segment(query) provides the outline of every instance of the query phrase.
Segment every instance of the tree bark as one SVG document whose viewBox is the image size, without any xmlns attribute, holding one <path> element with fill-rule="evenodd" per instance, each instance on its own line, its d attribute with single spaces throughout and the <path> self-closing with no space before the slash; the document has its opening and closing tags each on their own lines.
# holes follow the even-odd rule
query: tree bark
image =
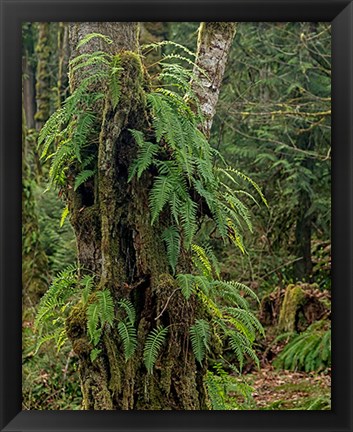
<svg viewBox="0 0 353 432">
<path fill-rule="evenodd" d="M 197 67 L 194 68 L 195 79 L 193 82 L 193 89 L 200 103 L 200 107 L 204 118 L 204 122 L 201 128 L 206 137 L 209 137 L 215 112 L 229 51 L 235 35 L 236 27 L 236 23 L 232 22 L 203 22 L 199 28 L 198 45 L 196 60 Z"/>
<path fill-rule="evenodd" d="M 71 220 L 77 238 L 78 254 L 81 267 L 95 272 L 97 276 L 97 289 L 109 289 L 116 303 L 124 297 L 132 302 L 136 311 L 138 346 L 133 358 L 125 362 L 122 345 L 116 328 L 105 328 L 99 347 L 101 353 L 93 363 L 90 358 L 91 345 L 88 339 L 85 307 L 80 305 L 74 308 L 67 321 L 67 334 L 80 361 L 80 373 L 85 409 L 193 410 L 208 409 L 206 389 L 203 380 L 207 365 L 200 366 L 196 363 L 189 341 L 189 329 L 200 312 L 195 299 L 185 300 L 169 271 L 165 247 L 160 235 L 164 229 L 163 222 L 150 226 L 148 194 L 152 183 L 151 174 L 145 173 L 140 181 L 134 180 L 128 183 L 128 170 L 136 156 L 137 148 L 128 129 L 146 130 L 148 126 L 148 113 L 144 93 L 148 81 L 138 53 L 138 23 L 76 23 L 70 25 L 70 44 L 73 55 L 101 50 L 103 42 L 97 38 L 77 51 L 77 42 L 86 35 L 94 32 L 103 34 L 113 39 L 113 44 L 107 46 L 111 53 L 119 53 L 123 70 L 121 77 L 121 94 L 118 106 L 114 108 L 108 98 L 103 108 L 101 129 L 97 145 L 98 172 L 93 185 L 89 186 L 95 197 L 87 202 L 87 186 L 83 185 L 75 191 L 70 187 L 67 194 Z M 154 368 L 153 375 L 148 374 L 143 362 L 143 348 L 147 336 L 158 324 L 168 328 L 167 340 Z M 72 90 L 80 83 L 80 74 L 78 70 L 74 77 L 70 75 Z"/>
</svg>

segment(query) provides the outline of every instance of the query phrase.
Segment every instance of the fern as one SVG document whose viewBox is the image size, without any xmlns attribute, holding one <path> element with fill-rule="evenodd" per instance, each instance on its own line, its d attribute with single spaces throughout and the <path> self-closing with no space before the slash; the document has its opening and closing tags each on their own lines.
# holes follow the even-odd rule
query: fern
<svg viewBox="0 0 353 432">
<path fill-rule="evenodd" d="M 59 272 L 53 280 L 48 290 L 41 299 L 39 305 L 34 325 L 37 330 L 43 327 L 43 325 L 49 322 L 56 315 L 56 311 L 65 305 L 74 294 L 75 294 L 78 280 L 77 275 L 77 268 L 74 266 L 68 266 L 64 271 Z"/>
<path fill-rule="evenodd" d="M 63 226 L 66 219 L 69 213 L 69 209 L 66 205 L 62 212 L 60 222 L 60 229 Z"/>
<path fill-rule="evenodd" d="M 126 299 L 123 299 L 119 301 L 118 304 L 125 312 L 127 316 L 128 320 L 131 324 L 134 324 L 136 319 L 136 312 L 134 307 L 130 300 Z"/>
<path fill-rule="evenodd" d="M 137 345 L 137 336 L 136 329 L 130 321 L 123 322 L 125 321 L 120 321 L 118 324 L 118 331 L 123 343 L 124 351 L 125 361 L 128 361 L 133 355 L 136 349 Z"/>
<path fill-rule="evenodd" d="M 173 271 L 174 275 L 178 259 L 180 248 L 180 236 L 178 231 L 175 226 L 171 226 L 165 230 L 162 235 L 162 239 L 165 241 L 167 248 L 167 254 L 169 263 Z"/>
<path fill-rule="evenodd" d="M 95 347 L 98 343 L 101 335 L 102 329 L 98 327 L 100 315 L 99 309 L 99 305 L 97 303 L 93 303 L 88 306 L 87 311 L 87 325 L 88 335 L 90 339 L 90 340 Z"/>
<path fill-rule="evenodd" d="M 225 403 L 225 399 L 226 395 L 224 389 L 224 385 L 218 381 L 215 375 L 211 371 L 207 371 L 206 378 L 206 383 L 209 399 L 210 397 L 211 405 L 213 410 L 226 410 L 227 408 Z"/>
<path fill-rule="evenodd" d="M 75 181 L 74 189 L 75 191 L 84 183 L 90 178 L 95 175 L 95 170 L 86 170 L 82 171 L 76 176 Z"/>
<path fill-rule="evenodd" d="M 106 290 L 96 292 L 96 300 L 88 306 L 87 311 L 87 326 L 88 334 L 93 345 L 96 346 L 100 339 L 104 325 L 108 324 L 112 325 L 115 317 L 114 314 L 114 305 L 113 300 L 109 291 Z"/>
<path fill-rule="evenodd" d="M 89 42 L 91 39 L 96 38 L 102 39 L 105 43 L 110 44 L 112 44 L 113 40 L 108 37 L 102 34 L 98 33 L 91 33 L 89 34 L 88 34 L 80 40 L 76 48 L 77 49 L 78 49 Z"/>
<path fill-rule="evenodd" d="M 180 285 L 181 291 L 182 293 L 187 300 L 188 300 L 195 289 L 195 278 L 193 275 L 189 274 L 178 274 L 176 277 L 179 287 Z"/>
<path fill-rule="evenodd" d="M 120 55 L 111 55 L 103 51 L 99 51 L 91 53 L 83 53 L 70 61 L 70 72 L 71 76 L 80 69 L 83 77 L 80 81 L 79 85 L 65 101 L 60 109 L 53 113 L 39 133 L 38 146 L 41 150 L 41 160 L 52 161 L 49 173 L 51 185 L 62 187 L 68 181 L 67 174 L 70 167 L 70 173 L 77 173 L 74 184 L 75 191 L 89 178 L 95 174 L 97 157 L 97 149 L 91 144 L 99 140 L 100 117 L 93 111 L 97 111 L 96 105 L 98 101 L 106 97 L 107 92 L 115 109 L 119 101 L 121 91 L 120 82 L 122 69 L 120 65 Z M 91 33 L 83 38 L 76 47 L 79 48 L 88 43 L 94 38 L 99 38 L 106 43 L 111 44 L 112 40 L 106 36 L 96 33 Z M 92 149 L 96 153 L 92 159 Z M 93 89 L 102 88 L 102 92 Z M 108 91 L 104 91 L 107 87 Z M 53 147 L 53 151 L 49 153 Z"/>
<path fill-rule="evenodd" d="M 168 327 L 163 328 L 162 326 L 158 326 L 157 328 L 153 329 L 147 337 L 144 349 L 143 355 L 144 363 L 149 374 L 153 374 L 153 368 L 164 343 L 168 332 Z"/>
<path fill-rule="evenodd" d="M 97 359 L 101 352 L 101 350 L 97 348 L 93 348 L 90 353 L 90 358 L 91 362 L 93 362 Z"/>
<path fill-rule="evenodd" d="M 311 325 L 302 333 L 294 335 L 279 355 L 274 362 L 275 367 L 293 370 L 303 370 L 307 372 L 323 370 L 331 365 L 331 329 L 327 321 L 322 320 L 316 322 Z"/>
<path fill-rule="evenodd" d="M 201 365 L 204 358 L 206 353 L 209 349 L 208 345 L 210 337 L 210 332 L 209 323 L 202 319 L 197 319 L 194 325 L 190 327 L 190 338 L 192 346 L 193 351 L 196 359 Z"/>
</svg>

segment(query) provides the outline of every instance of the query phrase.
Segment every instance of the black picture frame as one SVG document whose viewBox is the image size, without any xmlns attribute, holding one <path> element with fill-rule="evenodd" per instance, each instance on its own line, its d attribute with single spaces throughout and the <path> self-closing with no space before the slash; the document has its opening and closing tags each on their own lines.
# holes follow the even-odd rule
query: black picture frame
<svg viewBox="0 0 353 432">
<path fill-rule="evenodd" d="M 271 431 L 352 431 L 353 393 L 352 359 L 353 341 L 352 267 L 353 175 L 352 109 L 353 101 L 353 3 L 346 0 L 172 0 L 132 0 L 128 1 L 98 0 L 0 0 L 1 8 L 1 169 L 1 274 L 0 397 L 0 430 L 5 432 L 34 431 L 176 431 L 201 431 L 205 432 L 238 431 L 260 432 Z M 333 66 L 332 71 L 332 140 L 333 144 L 332 161 L 333 183 L 332 189 L 333 209 L 332 252 L 333 314 L 332 390 L 333 402 L 331 411 L 198 411 L 169 412 L 163 411 L 21 411 L 21 24 L 25 21 L 330 21 L 332 25 Z"/>
</svg>

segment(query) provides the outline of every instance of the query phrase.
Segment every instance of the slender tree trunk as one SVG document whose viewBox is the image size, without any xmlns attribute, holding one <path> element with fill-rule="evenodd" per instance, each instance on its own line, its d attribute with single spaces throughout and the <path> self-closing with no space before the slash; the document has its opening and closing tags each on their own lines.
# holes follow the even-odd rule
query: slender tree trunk
<svg viewBox="0 0 353 432">
<path fill-rule="evenodd" d="M 201 111 L 204 117 L 204 123 L 201 128 L 204 134 L 209 137 L 215 112 L 228 55 L 229 50 L 233 41 L 236 29 L 236 23 L 232 22 L 203 22 L 200 27 L 199 32 L 196 62 L 197 67 L 193 68 L 196 79 L 193 83 L 193 89 L 200 102 Z"/>
<path fill-rule="evenodd" d="M 312 228 L 312 215 L 308 213 L 312 205 L 312 197 L 306 188 L 302 188 L 299 192 L 298 201 L 298 212 L 295 230 L 295 244 L 294 248 L 296 257 L 302 258 L 294 263 L 294 278 L 298 281 L 310 281 L 312 273 L 311 246 Z M 310 133 L 303 133 L 298 140 L 298 146 L 307 150 L 312 149 Z M 301 164 L 305 169 L 310 170 L 312 169 L 313 163 L 312 159 L 305 158 Z"/>
<path fill-rule="evenodd" d="M 49 23 L 38 23 L 38 40 L 35 49 L 37 57 L 36 86 L 36 102 L 37 108 L 35 116 L 36 124 L 36 129 L 40 130 L 44 123 L 49 118 L 50 106 L 49 81 L 49 72 L 48 65 L 50 53 L 50 49 L 48 41 L 49 35 Z"/>
<path fill-rule="evenodd" d="M 128 169 L 136 156 L 137 148 L 128 129 L 146 130 L 148 126 L 148 114 L 144 93 L 148 81 L 138 53 L 138 23 L 77 23 L 70 25 L 70 44 L 73 55 L 102 49 L 102 41 L 98 38 L 76 51 L 77 42 L 86 35 L 94 32 L 106 35 L 114 41 L 108 48 L 111 53 L 119 53 L 123 70 L 121 77 L 121 94 L 118 106 L 114 109 L 108 98 L 103 109 L 101 130 L 97 145 L 98 173 L 92 186 L 83 185 L 75 193 L 71 187 L 67 193 L 72 224 L 75 230 L 81 267 L 95 272 L 97 276 L 97 289 L 109 289 L 116 303 L 121 299 L 129 299 L 134 305 L 136 312 L 138 346 L 133 358 L 125 362 L 122 345 L 116 328 L 106 328 L 99 346 L 101 353 L 93 363 L 90 358 L 91 346 L 88 339 L 85 307 L 78 305 L 72 312 L 67 321 L 67 332 L 80 361 L 80 373 L 85 409 L 162 409 L 190 410 L 207 409 L 207 396 L 203 379 L 206 365 L 200 367 L 196 362 L 190 346 L 188 332 L 199 312 L 195 299 L 185 300 L 173 277 L 169 273 L 166 251 L 161 237 L 163 222 L 150 226 L 148 195 L 152 180 L 150 174 L 145 173 L 140 181 L 134 180 L 128 183 Z M 143 348 L 147 336 L 158 324 L 168 328 L 167 340 L 154 368 L 153 374 L 148 374 L 143 362 Z M 73 90 L 79 84 L 80 71 L 70 77 Z M 189 266 L 187 257 L 183 266 Z"/>
</svg>

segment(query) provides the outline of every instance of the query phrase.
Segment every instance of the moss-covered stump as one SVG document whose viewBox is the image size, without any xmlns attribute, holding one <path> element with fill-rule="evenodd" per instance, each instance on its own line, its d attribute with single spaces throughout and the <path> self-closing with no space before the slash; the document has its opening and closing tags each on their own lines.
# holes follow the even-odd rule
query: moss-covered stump
<svg viewBox="0 0 353 432">
<path fill-rule="evenodd" d="M 270 294 L 263 297 L 260 310 L 260 320 L 263 325 L 274 328 L 274 333 L 279 334 L 285 332 L 300 332 L 304 330 L 312 323 L 323 318 L 330 316 L 331 299 L 329 291 L 320 291 L 316 284 L 297 283 L 288 285 L 285 289 L 278 289 Z"/>
</svg>

